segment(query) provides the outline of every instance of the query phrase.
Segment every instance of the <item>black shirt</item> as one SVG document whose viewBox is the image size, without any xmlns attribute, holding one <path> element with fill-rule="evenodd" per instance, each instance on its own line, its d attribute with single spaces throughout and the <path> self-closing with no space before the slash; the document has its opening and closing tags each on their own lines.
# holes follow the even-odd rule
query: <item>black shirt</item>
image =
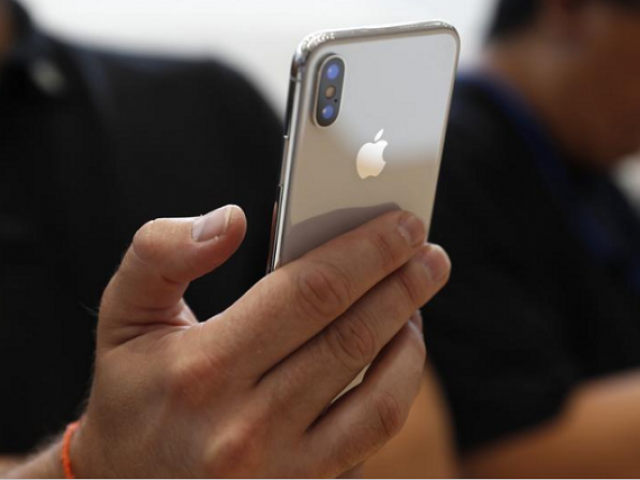
<svg viewBox="0 0 640 480">
<path fill-rule="evenodd" d="M 636 269 L 630 267 L 640 255 L 639 219 L 606 176 L 572 167 L 571 159 L 554 150 L 552 143 L 542 146 L 544 127 L 527 128 L 513 99 L 497 98 L 487 82 L 463 82 L 456 88 L 433 223 L 431 240 L 444 246 L 452 256 L 453 268 L 451 282 L 438 297 L 425 308 L 425 337 L 430 357 L 438 370 L 452 409 L 459 445 L 464 451 L 553 419 L 560 411 L 569 393 L 581 382 L 640 366 L 640 292 Z"/>
<path fill-rule="evenodd" d="M 94 336 L 100 295 L 138 227 L 153 218 L 199 215 L 231 202 L 244 207 L 250 225 L 245 243 L 235 257 L 211 276 L 192 285 L 186 299 L 201 319 L 224 310 L 265 273 L 273 204 L 280 161 L 282 126 L 248 81 L 224 66 L 211 61 L 186 61 L 125 55 L 67 44 L 41 34 L 31 25 L 25 12 L 13 4 L 19 27 L 18 48 L 0 68 L 0 378 L 3 386 L 0 401 L 0 453 L 29 451 L 44 435 L 56 433 L 76 416 L 88 389 L 93 358 Z"/>
</svg>

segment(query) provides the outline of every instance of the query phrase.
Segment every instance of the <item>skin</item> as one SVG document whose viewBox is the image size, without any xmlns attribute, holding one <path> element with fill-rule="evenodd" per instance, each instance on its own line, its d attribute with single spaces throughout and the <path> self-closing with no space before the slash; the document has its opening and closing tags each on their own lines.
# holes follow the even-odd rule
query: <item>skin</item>
<svg viewBox="0 0 640 480">
<path fill-rule="evenodd" d="M 182 298 L 190 282 L 214 270 L 233 254 L 245 236 L 246 220 L 240 208 L 229 207 L 201 219 L 157 220 L 142 227 L 104 294 L 99 317 L 95 376 L 86 413 L 70 447 L 73 467 L 78 478 L 256 477 L 328 477 L 360 475 L 360 465 L 401 430 L 420 386 L 425 358 L 420 316 L 414 312 L 444 286 L 449 277 L 450 261 L 441 248 L 425 244 L 425 226 L 413 214 L 393 212 L 333 241 L 266 277 L 226 311 L 200 324 Z M 13 478 L 60 478 L 60 442 L 6 474 Z M 370 363 L 374 362 L 361 385 L 331 405 L 333 399 Z"/>
<path fill-rule="evenodd" d="M 464 473 L 471 477 L 494 477 L 498 478 L 526 476 L 532 478 L 636 478 L 640 473 L 640 373 L 631 373 L 624 375 L 586 384 L 577 389 L 569 400 L 561 417 L 553 420 L 532 431 L 517 435 L 471 453 L 464 460 Z"/>
<path fill-rule="evenodd" d="M 597 2 L 576 2 L 569 0 L 547 0 L 537 21 L 527 30 L 489 46 L 484 67 L 488 73 L 499 76 L 521 92 L 568 155 L 584 167 L 606 171 L 612 168 L 625 156 L 637 152 L 640 139 L 640 11 L 627 10 Z M 583 383 L 570 395 L 561 414 L 532 431 L 526 431 L 467 453 L 460 458 L 461 476 L 472 478 L 581 478 L 640 477 L 640 373 Z M 420 456 L 411 453 L 420 436 L 403 433 L 384 448 L 397 453 L 388 462 L 427 477 L 433 476 L 431 467 L 423 463 Z M 426 402 L 417 402 L 408 421 L 413 432 L 434 429 L 426 419 L 432 407 Z M 367 474 L 380 477 L 379 470 Z"/>
<path fill-rule="evenodd" d="M 528 101 L 567 154 L 576 161 L 604 171 L 612 168 L 625 157 L 638 151 L 640 144 L 640 29 L 640 10 L 611 6 L 609 2 L 583 1 L 577 7 L 572 0 L 546 0 L 542 13 L 534 25 L 519 35 L 493 44 L 488 51 L 486 69 L 511 83 Z"/>
<path fill-rule="evenodd" d="M 364 473 L 366 478 L 458 478 L 460 474 L 457 457 L 451 433 L 452 429 L 448 411 L 435 375 L 427 362 L 420 392 L 412 408 L 408 421 L 402 431 L 377 454 L 366 463 Z"/>
</svg>

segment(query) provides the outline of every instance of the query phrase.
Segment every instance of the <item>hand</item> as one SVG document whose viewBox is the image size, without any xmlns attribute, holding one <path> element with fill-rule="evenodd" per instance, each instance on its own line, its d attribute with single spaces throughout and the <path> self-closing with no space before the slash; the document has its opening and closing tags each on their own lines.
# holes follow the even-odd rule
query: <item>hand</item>
<svg viewBox="0 0 640 480">
<path fill-rule="evenodd" d="M 228 206 L 199 219 L 157 220 L 142 227 L 104 294 L 99 319 L 95 377 L 86 414 L 72 444 L 71 457 L 78 475 L 105 477 L 337 477 L 363 462 L 401 429 L 419 387 L 425 355 L 420 318 L 413 313 L 447 283 L 450 262 L 440 247 L 425 245 L 425 226 L 414 216 L 401 212 L 391 213 L 333 241 L 264 278 L 226 312 L 199 324 L 182 297 L 191 281 L 214 270 L 234 253 L 244 237 L 246 222 L 241 209 Z M 331 405 L 332 401 L 369 363 L 374 362 L 361 385 Z"/>
</svg>

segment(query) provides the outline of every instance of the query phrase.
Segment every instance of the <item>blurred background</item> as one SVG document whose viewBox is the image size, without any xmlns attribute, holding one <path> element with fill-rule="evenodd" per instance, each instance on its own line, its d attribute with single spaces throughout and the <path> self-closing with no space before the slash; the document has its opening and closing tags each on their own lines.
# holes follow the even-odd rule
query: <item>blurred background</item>
<svg viewBox="0 0 640 480">
<path fill-rule="evenodd" d="M 478 54 L 489 18 L 494 4 L 494 0 L 294 0 L 245 0 L 232 2 L 215 0 L 64 0 L 24 0 L 35 18 L 50 31 L 65 37 L 89 43 L 145 52 L 185 55 L 214 55 L 222 58 L 250 76 L 261 90 L 265 92 L 279 111 L 284 110 L 291 57 L 299 41 L 310 32 L 328 28 L 349 27 L 435 19 L 447 20 L 458 28 L 463 39 L 463 63 L 471 62 Z"/>
<path fill-rule="evenodd" d="M 221 58 L 249 76 L 270 101 L 277 112 L 284 114 L 291 57 L 299 41 L 313 31 L 329 28 L 349 27 L 432 19 L 444 20 L 456 26 L 462 37 L 462 69 L 474 63 L 479 55 L 494 6 L 495 0 L 269 0 L 245 0 L 232 2 L 216 0 L 112 0 L 108 2 L 97 0 L 23 0 L 36 20 L 48 30 L 60 36 L 90 44 L 157 54 L 196 56 L 213 56 Z M 617 172 L 617 180 L 640 210 L 640 164 L 630 160 Z"/>
</svg>

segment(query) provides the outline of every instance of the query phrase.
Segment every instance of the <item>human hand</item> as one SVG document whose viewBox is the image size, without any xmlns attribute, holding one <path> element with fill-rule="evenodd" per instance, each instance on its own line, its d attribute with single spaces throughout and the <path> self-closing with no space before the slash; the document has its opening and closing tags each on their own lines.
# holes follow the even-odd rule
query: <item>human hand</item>
<svg viewBox="0 0 640 480">
<path fill-rule="evenodd" d="M 86 413 L 72 443 L 71 456 L 78 476 L 120 477 L 337 477 L 364 461 L 400 430 L 419 387 L 425 355 L 420 318 L 414 313 L 447 282 L 450 262 L 440 247 L 425 245 L 425 227 L 415 216 L 401 212 L 390 213 L 333 241 L 264 278 L 228 310 L 200 324 L 182 298 L 190 282 L 214 270 L 234 253 L 244 237 L 247 222 L 238 207 L 227 207 L 197 219 L 156 220 L 142 227 L 104 294 L 99 319 L 95 377 Z M 332 400 L 372 361 L 364 382 L 332 405 Z"/>
</svg>

